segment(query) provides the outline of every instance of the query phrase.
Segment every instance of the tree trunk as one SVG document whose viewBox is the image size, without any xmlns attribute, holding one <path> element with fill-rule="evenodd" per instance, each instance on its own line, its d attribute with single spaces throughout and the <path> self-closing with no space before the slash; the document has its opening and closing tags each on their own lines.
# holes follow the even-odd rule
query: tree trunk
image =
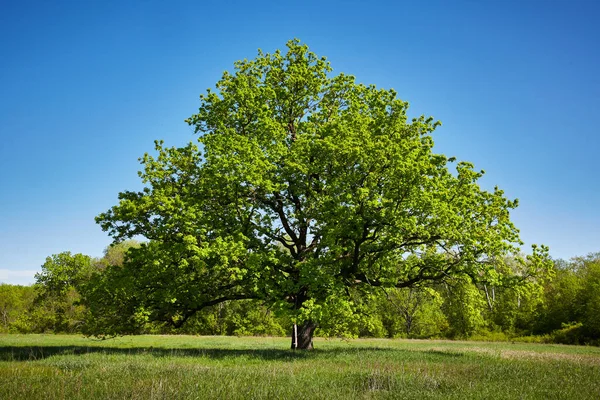
<svg viewBox="0 0 600 400">
<path fill-rule="evenodd" d="M 407 314 L 405 320 L 405 327 L 407 335 L 407 338 L 410 337 L 410 333 L 412 328 L 412 325 L 413 321 L 412 316 Z"/>
<path fill-rule="evenodd" d="M 291 350 L 308 350 L 313 349 L 313 342 L 312 340 L 314 332 L 317 326 L 314 322 L 310 321 L 306 321 L 300 325 L 294 325 L 292 332 L 292 337 Z"/>
</svg>

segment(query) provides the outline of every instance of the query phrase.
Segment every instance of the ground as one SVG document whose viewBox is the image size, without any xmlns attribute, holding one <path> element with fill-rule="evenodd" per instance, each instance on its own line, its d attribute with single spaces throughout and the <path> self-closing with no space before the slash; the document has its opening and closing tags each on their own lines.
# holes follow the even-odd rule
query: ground
<svg viewBox="0 0 600 400">
<path fill-rule="evenodd" d="M 135 336 L 102 341 L 78 336 L 56 335 L 0 335 L 0 398 L 15 399 L 96 399 L 235 399 L 268 398 L 345 399 L 360 398 L 437 399 L 600 399 L 600 348 L 554 345 L 413 340 L 384 340 L 380 339 L 336 340 L 315 339 L 315 351 L 289 351 L 289 338 L 255 338 L 176 336 Z"/>
</svg>

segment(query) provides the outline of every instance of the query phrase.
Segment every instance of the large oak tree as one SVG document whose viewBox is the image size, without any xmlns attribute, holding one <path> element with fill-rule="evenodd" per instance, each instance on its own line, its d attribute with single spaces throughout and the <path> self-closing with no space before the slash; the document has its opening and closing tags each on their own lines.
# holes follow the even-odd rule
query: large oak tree
<svg viewBox="0 0 600 400">
<path fill-rule="evenodd" d="M 292 348 L 311 348 L 313 332 L 323 318 L 334 313 L 352 313 L 352 294 L 390 287 L 409 287 L 458 275 L 496 284 L 513 282 L 524 277 L 498 273 L 497 263 L 520 246 L 518 231 L 509 220 L 509 211 L 517 206 L 498 189 L 484 191 L 476 183 L 483 173 L 475 170 L 472 164 L 434 153 L 431 134 L 439 124 L 429 117 L 407 118 L 408 103 L 397 98 L 396 92 L 356 83 L 354 76 L 333 73 L 327 60 L 310 52 L 306 46 L 295 40 L 287 43 L 287 52 L 259 53 L 255 59 L 236 62 L 233 73 L 225 72 L 214 90 L 202 95 L 199 111 L 187 120 L 199 136 L 198 143 L 172 149 L 157 141 L 155 157 L 147 154 L 142 158 L 144 190 L 120 192 L 118 204 L 96 218 L 98 223 L 118 241 L 142 235 L 149 243 L 131 251 L 124 267 L 108 268 L 87 295 L 99 330 L 105 333 L 134 332 L 143 321 L 152 320 L 179 326 L 203 308 L 228 300 L 256 298 L 292 314 L 297 334 L 292 337 Z M 537 248 L 524 266 L 533 270 L 543 263 L 547 248 Z"/>
</svg>

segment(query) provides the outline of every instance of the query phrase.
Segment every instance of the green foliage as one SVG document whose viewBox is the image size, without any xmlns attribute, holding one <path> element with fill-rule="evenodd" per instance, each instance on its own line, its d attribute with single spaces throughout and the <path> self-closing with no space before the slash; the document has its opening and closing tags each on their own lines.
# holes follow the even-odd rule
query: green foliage
<svg viewBox="0 0 600 400">
<path fill-rule="evenodd" d="M 22 315 L 16 323 L 14 328 L 21 332 L 61 332 L 72 333 L 80 330 L 87 309 L 79 303 L 80 298 L 77 288 L 89 279 L 94 269 L 91 257 L 81 254 L 72 254 L 67 251 L 47 257 L 41 272 L 36 274 L 35 295 L 34 301 L 29 307 L 26 314 Z"/>
<path fill-rule="evenodd" d="M 569 262 L 557 261 L 557 268 L 556 278 L 546 286 L 544 294 L 544 303 L 538 308 L 538 321 L 535 327 L 536 333 L 550 333 L 561 342 L 570 343 L 600 343 L 600 324 L 598 316 L 600 311 L 600 252 L 586 256 L 574 258 Z"/>
<path fill-rule="evenodd" d="M 448 324 L 446 318 L 442 312 L 441 307 L 443 299 L 438 292 L 431 288 L 425 287 L 411 287 L 413 288 L 394 289 L 390 289 L 384 292 L 384 296 L 379 297 L 378 311 L 381 316 L 383 324 L 387 332 L 387 337 L 412 337 L 423 338 L 440 336 L 447 328 Z"/>
<path fill-rule="evenodd" d="M 556 261 L 556 268 L 547 275 L 538 275 L 524 290 L 522 286 L 491 286 L 456 278 L 442 284 L 404 288 L 385 288 L 374 292 L 358 287 L 352 288 L 346 297 L 341 297 L 326 307 L 312 306 L 310 317 L 323 321 L 315 335 L 329 337 L 409 337 L 418 338 L 441 337 L 457 337 L 475 340 L 538 343 L 599 344 L 597 319 L 599 271 L 598 254 L 592 254 L 586 257 L 579 257 L 568 262 Z M 124 265 L 112 265 L 103 260 L 92 260 L 95 270 L 89 279 L 75 288 L 52 291 L 40 284 L 28 287 L 0 284 L 0 332 L 75 332 L 98 333 L 97 324 L 101 324 L 105 334 L 114 335 L 128 322 L 136 333 L 172 334 L 177 333 L 212 335 L 237 335 L 279 336 L 288 334 L 294 316 L 281 309 L 269 307 L 259 300 L 225 301 L 205 308 L 193 316 L 179 329 L 151 319 L 147 311 L 140 308 L 130 310 L 112 307 L 120 296 L 130 296 L 131 291 L 123 290 L 131 276 L 127 273 L 120 278 L 116 272 L 125 270 Z M 56 265 L 73 262 L 65 253 L 51 257 L 43 269 L 47 277 L 43 282 L 51 282 L 51 271 L 65 271 Z M 79 302 L 79 290 L 83 293 L 89 307 L 95 310 L 93 314 Z M 105 330 L 109 323 L 119 323 L 113 331 Z M 97 311 L 107 305 L 107 297 L 111 306 L 104 309 L 108 314 L 102 314 Z M 135 300 L 121 301 L 125 305 L 135 305 Z M 101 315 L 99 319 L 90 317 L 94 314 Z M 523 336 L 533 332 L 537 336 Z"/>
<path fill-rule="evenodd" d="M 41 296 L 61 296 L 80 285 L 89 278 L 93 271 L 92 261 L 91 257 L 81 254 L 72 254 L 67 251 L 47 257 L 45 262 L 42 266 L 42 272 L 35 275 L 36 282 L 42 289 Z"/>
<path fill-rule="evenodd" d="M 561 328 L 554 331 L 550 333 L 549 337 L 551 343 L 570 344 L 584 344 L 590 340 L 585 336 L 585 331 L 583 323 L 577 322 L 578 323 L 563 324 Z"/>
<path fill-rule="evenodd" d="M 583 325 L 583 332 L 588 341 L 594 341 L 600 344 L 600 253 L 591 254 L 584 258 L 575 259 L 580 277 L 583 282 L 582 287 L 577 297 L 577 303 L 582 307 L 578 310 L 579 320 Z"/>
<path fill-rule="evenodd" d="M 123 266 L 129 249 L 141 247 L 141 243 L 136 240 L 130 239 L 118 243 L 114 243 L 107 247 L 104 252 L 104 256 L 100 259 L 95 261 L 95 265 L 97 269 L 103 269 L 109 266 Z"/>
<path fill-rule="evenodd" d="M 539 312 L 540 318 L 536 326 L 536 333 L 549 332 L 556 329 L 560 329 L 563 323 L 570 323 L 576 321 L 577 317 L 577 313 L 575 305 L 577 301 L 577 297 L 582 287 L 582 282 L 573 270 L 571 266 L 566 266 L 558 269 L 555 279 L 546 286 L 544 296 L 544 302 L 541 306 Z"/>
<path fill-rule="evenodd" d="M 555 270 L 552 262 L 533 262 L 529 259 L 510 256 L 496 262 L 495 269 L 517 281 L 517 285 L 510 281 L 507 286 L 504 281 L 497 285 L 484 283 L 478 285 L 479 289 L 484 297 L 486 302 L 484 316 L 488 330 L 506 332 L 512 334 L 518 332 L 527 333 L 531 332 L 536 321 L 535 311 L 543 302 L 544 287 L 554 278 Z"/>
<path fill-rule="evenodd" d="M 234 302 L 228 301 L 204 309 L 193 317 L 177 332 L 207 335 L 250 336 L 285 336 L 287 332 L 282 325 L 280 320 L 275 316 L 273 312 L 256 300 L 243 300 Z"/>
<path fill-rule="evenodd" d="M 30 286 L 11 285 L 9 284 L 0 283 L 0 333 L 5 333 L 16 329 L 16 323 L 27 311 L 33 303 L 35 295 L 34 288 Z"/>
<path fill-rule="evenodd" d="M 20 308 L 21 312 L 19 316 L 10 323 L 10 330 L 26 333 L 35 332 L 62 332 L 71 333 L 83 331 L 84 319 L 89 318 L 87 307 L 81 303 L 81 293 L 84 288 L 89 287 L 89 283 L 92 278 L 111 265 L 122 265 L 128 249 L 139 247 L 138 241 L 130 240 L 107 248 L 104 257 L 100 259 L 93 259 L 87 255 L 64 252 L 47 257 L 40 273 L 36 274 L 36 284 L 32 287 L 24 289 L 28 295 L 18 293 L 17 300 L 24 304 Z M 2 293 L 0 289 L 0 308 L 2 304 Z"/>
<path fill-rule="evenodd" d="M 213 90 L 201 96 L 200 110 L 186 121 L 198 132 L 200 147 L 191 143 L 183 148 L 169 148 L 156 141 L 156 156 L 143 155 L 140 176 L 146 186 L 141 192 L 120 192 L 119 204 L 97 217 L 97 222 L 118 241 L 140 235 L 151 241 L 132 251 L 122 268 L 107 268 L 88 301 L 98 332 L 137 332 L 150 320 L 179 327 L 203 309 L 228 300 L 261 299 L 280 311 L 285 309 L 292 320 L 320 322 L 323 332 L 357 332 L 355 314 L 360 311 L 351 294 L 356 289 L 367 293 L 377 287 L 402 288 L 457 276 L 491 284 L 517 285 L 523 277 L 510 271 L 497 271 L 491 262 L 517 250 L 520 243 L 518 232 L 509 219 L 510 210 L 518 205 L 497 188 L 488 193 L 476 184 L 481 175 L 469 162 L 458 162 L 451 172 L 454 159 L 433 152 L 432 132 L 440 124 L 429 117 L 408 118 L 408 103 L 397 98 L 396 92 L 357 83 L 352 75 L 334 75 L 327 60 L 312 53 L 296 39 L 287 43 L 288 52 L 262 53 L 253 60 L 236 61 L 234 72 L 226 72 Z M 533 271 L 546 264 L 547 248 L 535 248 L 529 262 L 519 261 Z"/>
<path fill-rule="evenodd" d="M 454 338 L 466 338 L 478 332 L 485 327 L 484 313 L 485 301 L 481 293 L 476 286 L 467 279 L 456 278 L 451 282 L 444 284 L 442 292 L 444 297 L 443 309 L 449 324 L 448 336 Z"/>
</svg>

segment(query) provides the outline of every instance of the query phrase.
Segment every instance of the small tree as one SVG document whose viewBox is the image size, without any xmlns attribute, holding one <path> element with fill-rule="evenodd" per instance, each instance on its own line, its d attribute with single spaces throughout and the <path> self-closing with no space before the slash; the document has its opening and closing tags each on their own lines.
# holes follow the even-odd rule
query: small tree
<svg viewBox="0 0 600 400">
<path fill-rule="evenodd" d="M 490 192 L 481 190 L 476 181 L 483 175 L 468 162 L 459 162 L 453 172 L 447 168 L 455 160 L 433 152 L 432 132 L 440 124 L 429 117 L 408 118 L 408 103 L 398 99 L 395 91 L 357 84 L 353 75 L 332 75 L 330 64 L 296 40 L 287 43 L 288 53 L 259 54 L 256 59 L 236 62 L 233 74 L 226 71 L 214 90 L 202 95 L 199 112 L 186 120 L 199 135 L 200 148 L 192 143 L 182 148 L 168 148 L 156 142 L 157 156 L 143 155 L 141 178 L 146 186 L 141 192 L 120 192 L 119 204 L 97 217 L 97 222 L 118 241 L 141 235 L 151 241 L 132 251 L 123 268 L 109 268 L 104 276 L 106 295 L 96 297 L 95 315 L 106 320 L 97 329 L 119 333 L 132 332 L 147 320 L 162 321 L 177 327 L 205 307 L 229 300 L 256 298 L 269 303 L 272 308 L 289 314 L 295 326 L 292 348 L 311 349 L 313 332 L 323 318 L 353 309 L 349 288 L 367 291 L 374 287 L 402 288 L 458 275 L 493 282 L 500 278 L 489 262 L 517 249 L 520 244 L 517 230 L 509 220 L 509 211 L 518 205 L 497 188 Z M 543 262 L 546 248 L 536 249 L 533 261 Z"/>
<path fill-rule="evenodd" d="M 42 271 L 35 275 L 36 283 L 36 297 L 31 311 L 27 314 L 32 331 L 42 332 L 49 330 L 56 332 L 74 332 L 80 330 L 85 314 L 85 307 L 79 303 L 80 297 L 78 288 L 88 281 L 94 269 L 91 257 L 81 254 L 72 254 L 68 251 L 48 256 L 41 267 Z"/>
</svg>

